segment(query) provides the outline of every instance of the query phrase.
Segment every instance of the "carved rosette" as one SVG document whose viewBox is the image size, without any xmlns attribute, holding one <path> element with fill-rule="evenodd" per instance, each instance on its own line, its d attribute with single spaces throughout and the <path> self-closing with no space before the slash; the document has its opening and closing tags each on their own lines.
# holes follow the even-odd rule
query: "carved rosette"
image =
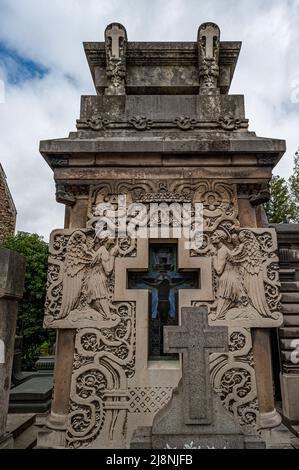
<svg viewBox="0 0 299 470">
<path fill-rule="evenodd" d="M 249 124 L 249 120 L 244 120 L 237 118 L 231 113 L 228 113 L 220 117 L 218 122 L 221 128 L 226 131 L 233 131 L 241 129 L 248 129 Z"/>
</svg>

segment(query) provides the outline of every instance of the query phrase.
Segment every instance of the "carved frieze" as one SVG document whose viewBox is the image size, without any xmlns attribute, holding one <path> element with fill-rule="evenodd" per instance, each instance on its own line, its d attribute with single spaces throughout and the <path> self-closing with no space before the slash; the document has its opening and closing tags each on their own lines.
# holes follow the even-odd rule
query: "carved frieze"
<svg viewBox="0 0 299 470">
<path fill-rule="evenodd" d="M 230 114 L 226 115 L 214 120 L 205 120 L 189 116 L 179 116 L 175 118 L 163 119 L 156 119 L 138 115 L 123 119 L 113 119 L 101 114 L 96 114 L 90 118 L 82 119 L 77 120 L 77 129 L 80 131 L 86 130 L 100 132 L 107 130 L 128 129 L 126 130 L 134 129 L 138 131 L 142 131 L 175 129 L 183 131 L 197 130 L 218 130 L 233 131 L 248 130 L 248 120 L 236 118 Z"/>
</svg>

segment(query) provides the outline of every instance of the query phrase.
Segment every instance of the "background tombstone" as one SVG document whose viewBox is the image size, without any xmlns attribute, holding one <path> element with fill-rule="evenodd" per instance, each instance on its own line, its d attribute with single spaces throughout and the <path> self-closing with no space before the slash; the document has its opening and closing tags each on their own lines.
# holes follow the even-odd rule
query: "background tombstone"
<svg viewBox="0 0 299 470">
<path fill-rule="evenodd" d="M 229 449 L 247 448 L 251 447 L 256 448 L 265 446 L 258 436 L 246 437 L 232 416 L 224 409 L 218 396 L 212 389 L 210 383 L 209 354 L 216 351 L 228 351 L 228 339 L 227 327 L 208 327 L 208 308 L 204 307 L 182 308 L 182 326 L 165 327 L 165 351 L 170 353 L 181 352 L 183 356 L 182 361 L 182 369 L 183 377 L 178 387 L 173 393 L 171 401 L 155 416 L 151 432 L 145 428 L 141 428 L 135 433 L 132 443 L 133 448 L 147 447 L 150 443 L 152 448 L 160 449 L 167 448 L 195 448 L 202 449 L 207 448 Z"/>
<path fill-rule="evenodd" d="M 2 346 L 2 352 L 4 352 L 4 357 L 0 357 L 0 448 L 7 448 L 12 447 L 12 441 L 11 437 L 5 434 L 9 401 L 12 367 L 14 352 L 14 344 L 18 304 L 23 295 L 25 272 L 25 261 L 23 257 L 14 252 L 4 248 L 0 248 L 0 338 Z"/>
</svg>

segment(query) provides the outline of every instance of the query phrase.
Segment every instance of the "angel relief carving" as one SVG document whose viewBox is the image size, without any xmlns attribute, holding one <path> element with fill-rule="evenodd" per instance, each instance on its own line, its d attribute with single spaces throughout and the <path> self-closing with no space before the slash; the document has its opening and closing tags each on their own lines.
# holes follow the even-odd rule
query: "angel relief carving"
<svg viewBox="0 0 299 470">
<path fill-rule="evenodd" d="M 73 231 L 57 231 L 53 233 L 50 250 L 48 285 L 48 294 L 46 302 L 46 313 L 45 322 L 47 326 L 68 327 L 84 327 L 94 324 L 98 327 L 102 326 L 108 328 L 116 325 L 120 320 L 117 310 L 117 306 L 113 303 L 115 257 L 120 256 L 128 256 L 133 254 L 135 249 L 135 240 L 127 241 L 107 238 L 99 239 L 95 238 L 94 232 L 86 230 L 77 230 Z M 91 323 L 90 325 L 86 321 Z"/>
<path fill-rule="evenodd" d="M 268 232 L 268 246 L 262 246 L 258 238 L 260 230 L 243 229 L 230 233 L 223 228 L 219 228 L 211 236 L 210 252 L 212 257 L 215 277 L 215 290 L 216 302 L 211 308 L 211 321 L 231 323 L 246 326 L 280 326 L 282 318 L 279 309 L 279 286 L 275 252 L 275 244 Z"/>
</svg>

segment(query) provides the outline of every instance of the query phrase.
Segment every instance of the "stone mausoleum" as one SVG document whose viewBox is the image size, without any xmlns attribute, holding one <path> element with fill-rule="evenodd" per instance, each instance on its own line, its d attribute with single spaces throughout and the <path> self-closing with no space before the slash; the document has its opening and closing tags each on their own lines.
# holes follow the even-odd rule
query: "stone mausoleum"
<svg viewBox="0 0 299 470">
<path fill-rule="evenodd" d="M 229 94 L 242 43 L 221 41 L 219 27 L 211 22 L 201 25 L 195 42 L 130 42 L 122 24 L 114 23 L 107 27 L 104 42 L 85 43 L 84 47 L 96 91 L 95 96 L 83 96 L 77 130 L 65 138 L 41 142 L 40 152 L 54 173 L 57 201 L 65 205 L 65 227 L 51 234 L 45 327 L 58 329 L 54 393 L 50 416 L 39 419 L 40 431 L 38 445 L 44 448 L 183 448 L 191 445 L 197 448 L 240 448 L 274 446 L 275 429 L 281 429 L 282 416 L 287 424 L 299 422 L 299 367 L 293 359 L 294 338 L 298 337 L 298 259 L 299 231 L 297 226 L 269 226 L 263 207 L 269 196 L 268 187 L 273 168 L 285 153 L 285 141 L 260 137 L 250 130 L 242 96 Z M 132 237 L 119 226 L 113 237 L 109 235 L 109 214 L 125 211 L 129 214 L 129 224 L 147 229 L 154 220 L 156 227 L 149 237 Z M 201 207 L 203 234 L 199 243 L 187 243 L 178 230 L 181 224 L 192 229 L 196 239 L 196 207 Z M 180 209 L 190 208 L 186 222 Z M 106 236 L 98 237 L 99 226 L 106 230 Z M 278 253 L 277 232 L 281 248 Z"/>
</svg>

